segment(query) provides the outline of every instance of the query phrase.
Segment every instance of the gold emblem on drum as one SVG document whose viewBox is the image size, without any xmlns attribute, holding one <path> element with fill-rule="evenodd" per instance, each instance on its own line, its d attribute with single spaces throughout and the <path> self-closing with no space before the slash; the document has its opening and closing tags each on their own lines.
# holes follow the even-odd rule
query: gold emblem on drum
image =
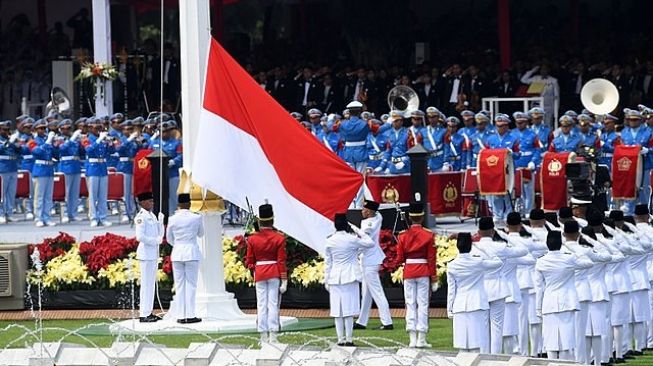
<svg viewBox="0 0 653 366">
<path fill-rule="evenodd" d="M 627 157 L 621 157 L 617 162 L 617 167 L 619 171 L 629 171 L 631 168 L 633 162 L 632 161 L 632 160 Z"/>
<path fill-rule="evenodd" d="M 138 162 L 138 168 L 142 170 L 147 169 L 149 165 L 150 164 L 148 159 L 146 158 L 141 158 Z"/>
<path fill-rule="evenodd" d="M 458 197 L 458 191 L 454 185 L 450 182 L 445 186 L 445 187 L 443 191 L 443 197 L 446 202 L 449 203 L 455 202 Z"/>
<path fill-rule="evenodd" d="M 497 165 L 499 161 L 499 157 L 496 156 L 496 155 L 492 155 L 487 158 L 486 157 L 486 162 L 489 167 L 492 167 Z"/>
<path fill-rule="evenodd" d="M 553 159 L 548 163 L 547 167 L 550 176 L 559 176 L 562 169 L 562 164 L 559 160 L 555 159 Z"/>
<path fill-rule="evenodd" d="M 399 193 L 397 189 L 390 183 L 388 183 L 382 192 L 382 199 L 383 203 L 395 203 L 399 201 Z"/>
</svg>

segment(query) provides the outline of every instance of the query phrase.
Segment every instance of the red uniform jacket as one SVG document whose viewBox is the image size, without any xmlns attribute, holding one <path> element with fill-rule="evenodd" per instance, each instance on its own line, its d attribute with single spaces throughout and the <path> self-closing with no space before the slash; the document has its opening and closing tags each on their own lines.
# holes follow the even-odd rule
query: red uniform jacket
<svg viewBox="0 0 653 366">
<path fill-rule="evenodd" d="M 254 280 L 257 282 L 275 278 L 287 279 L 286 258 L 286 242 L 284 236 L 273 229 L 262 227 L 259 232 L 252 235 L 247 238 L 247 251 L 245 260 L 245 264 L 249 269 L 254 271 Z M 275 262 L 276 263 L 264 264 L 260 262 Z"/>
<path fill-rule="evenodd" d="M 420 225 L 412 225 L 409 229 L 399 234 L 398 238 L 397 253 L 397 260 L 399 264 L 405 263 L 407 259 L 418 260 L 426 260 L 426 263 L 406 263 L 404 267 L 403 278 L 406 279 L 424 277 L 431 277 L 431 281 L 436 281 L 436 259 L 435 236 L 433 232 L 424 228 Z"/>
</svg>

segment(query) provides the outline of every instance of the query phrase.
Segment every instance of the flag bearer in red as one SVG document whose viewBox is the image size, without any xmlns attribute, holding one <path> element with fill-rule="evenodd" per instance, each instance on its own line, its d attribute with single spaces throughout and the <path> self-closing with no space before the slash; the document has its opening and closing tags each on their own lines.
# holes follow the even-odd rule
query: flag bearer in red
<svg viewBox="0 0 653 366">
<path fill-rule="evenodd" d="M 286 293 L 287 285 L 286 252 L 286 244 L 285 237 L 273 228 L 274 221 L 272 204 L 264 204 L 259 207 L 259 232 L 248 237 L 247 241 L 246 266 L 254 272 L 254 279 L 256 283 L 257 309 L 257 329 L 260 334 L 261 343 L 267 342 L 275 343 L 280 326 L 279 318 L 280 294 Z"/>
<path fill-rule="evenodd" d="M 426 341 L 426 335 L 428 331 L 430 291 L 436 292 L 439 287 L 436 275 L 436 253 L 434 233 L 422 226 L 424 218 L 424 204 L 420 202 L 413 202 L 410 206 L 409 216 L 412 224 L 410 228 L 398 235 L 397 258 L 398 263 L 405 263 L 403 275 L 404 281 L 404 292 L 406 307 L 406 326 L 410 339 L 409 347 L 425 348 L 430 346 Z"/>
</svg>

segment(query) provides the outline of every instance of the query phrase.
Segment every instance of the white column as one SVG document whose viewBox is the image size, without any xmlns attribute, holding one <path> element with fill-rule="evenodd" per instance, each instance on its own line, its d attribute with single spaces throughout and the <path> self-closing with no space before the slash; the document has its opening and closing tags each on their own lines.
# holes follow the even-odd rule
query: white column
<svg viewBox="0 0 653 366">
<path fill-rule="evenodd" d="M 93 26 L 94 58 L 94 62 L 111 64 L 112 59 L 111 50 L 111 38 L 110 7 L 109 0 L 92 0 Z M 113 114 L 112 82 L 105 82 L 103 86 L 98 85 L 96 89 L 95 104 L 95 112 L 96 116 L 103 116 Z"/>
</svg>

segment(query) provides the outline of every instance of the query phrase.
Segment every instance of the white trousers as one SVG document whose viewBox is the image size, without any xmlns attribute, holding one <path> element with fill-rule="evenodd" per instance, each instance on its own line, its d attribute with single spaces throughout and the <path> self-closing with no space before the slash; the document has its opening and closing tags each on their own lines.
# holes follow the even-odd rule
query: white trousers
<svg viewBox="0 0 653 366">
<path fill-rule="evenodd" d="M 392 324 L 392 320 L 389 305 L 387 300 L 380 280 L 379 273 L 380 265 L 374 265 L 372 266 L 363 266 L 362 298 L 361 309 L 357 322 L 359 324 L 366 326 L 369 320 L 372 301 L 377 304 L 380 320 L 383 325 L 388 325 Z"/>
<path fill-rule="evenodd" d="M 501 299 L 489 302 L 490 336 L 490 353 L 495 354 L 500 354 L 502 350 L 503 328 L 505 308 L 505 299 Z"/>
<path fill-rule="evenodd" d="M 580 309 L 575 313 L 576 326 L 575 330 L 576 334 L 576 340 L 575 355 L 576 361 L 582 364 L 587 364 L 588 362 L 585 351 L 586 347 L 586 330 L 588 317 L 588 313 L 589 301 L 580 301 Z"/>
<path fill-rule="evenodd" d="M 518 310 L 518 336 L 519 354 L 523 356 L 527 356 L 529 354 L 528 350 L 529 342 L 529 317 L 530 297 L 528 289 L 522 289 L 521 292 L 522 301 L 519 305 Z"/>
<path fill-rule="evenodd" d="M 257 328 L 258 332 L 279 332 L 279 296 L 280 278 L 273 278 L 268 280 L 256 282 L 257 310 Z"/>
<path fill-rule="evenodd" d="M 417 278 L 404 279 L 404 293 L 406 309 L 406 331 L 428 332 L 429 320 L 428 314 L 429 310 L 430 284 L 430 277 L 421 277 Z"/>
<path fill-rule="evenodd" d="M 179 308 L 178 309 L 178 314 L 180 318 L 186 319 L 195 317 L 195 299 L 198 277 L 199 267 L 199 263 L 198 259 L 193 261 L 172 261 L 174 282 L 176 291 L 176 299 L 178 299 Z"/>
<path fill-rule="evenodd" d="M 647 341 L 647 348 L 653 348 L 653 320 L 652 320 L 648 322 Z M 649 290 L 649 297 L 650 303 L 652 307 L 652 315 L 653 313 L 653 282 L 649 282 L 651 283 L 651 290 Z"/>
<path fill-rule="evenodd" d="M 156 278 L 156 274 L 158 267 L 158 260 L 139 260 L 140 270 L 140 300 L 139 305 L 140 317 L 146 317 L 152 314 L 154 299 Z"/>
<path fill-rule="evenodd" d="M 359 208 L 363 206 L 364 196 L 364 186 L 361 186 L 361 187 L 357 194 L 352 203 L 352 207 Z M 352 163 L 347 163 L 351 168 L 362 174 L 364 174 L 367 168 L 367 161 L 362 162 Z"/>
</svg>

